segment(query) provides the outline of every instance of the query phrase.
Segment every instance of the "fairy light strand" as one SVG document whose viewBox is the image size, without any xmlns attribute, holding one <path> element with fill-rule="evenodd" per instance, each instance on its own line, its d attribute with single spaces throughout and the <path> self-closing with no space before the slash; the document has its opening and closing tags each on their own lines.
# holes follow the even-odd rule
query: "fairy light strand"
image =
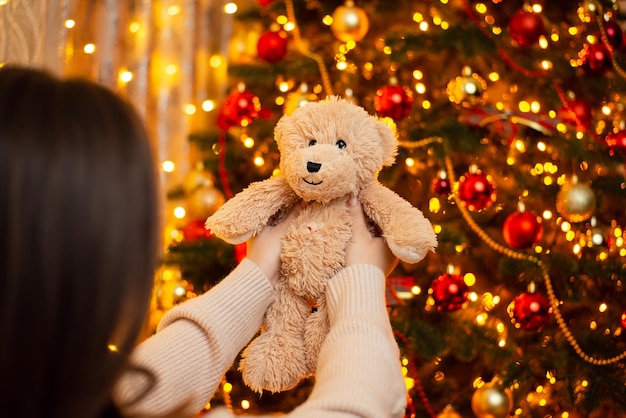
<svg viewBox="0 0 626 418">
<path fill-rule="evenodd" d="M 308 50 L 305 44 L 302 40 L 295 14 L 292 0 L 287 0 L 285 1 L 288 19 L 294 24 L 293 33 L 295 44 L 298 50 L 304 55 L 316 61 L 319 68 L 321 78 L 326 95 L 333 95 L 333 91 L 331 81 L 323 59 L 320 55 L 314 53 Z"/>
</svg>

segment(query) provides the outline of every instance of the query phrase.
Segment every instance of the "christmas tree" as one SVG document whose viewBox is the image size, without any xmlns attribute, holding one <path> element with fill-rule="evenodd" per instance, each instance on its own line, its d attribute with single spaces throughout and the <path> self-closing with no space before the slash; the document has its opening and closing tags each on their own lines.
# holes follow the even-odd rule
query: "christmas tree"
<svg viewBox="0 0 626 418">
<path fill-rule="evenodd" d="M 390 118 L 397 124 L 400 147 L 396 164 L 380 173 L 380 180 L 422 211 L 433 224 L 439 240 L 438 250 L 416 265 L 399 265 L 388 279 L 389 310 L 403 356 L 409 401 L 406 417 L 617 417 L 626 415 L 626 292 L 624 288 L 626 207 L 624 167 L 626 150 L 626 49 L 622 27 L 626 16 L 616 1 L 426 0 L 366 1 L 262 0 L 236 13 L 224 101 L 211 113 L 213 129 L 189 133 L 196 164 L 180 186 L 168 191 L 168 198 L 181 204 L 187 214 L 171 228 L 153 304 L 154 319 L 175 304 L 207 290 L 228 273 L 245 254 L 245 247 L 224 244 L 203 228 L 204 219 L 249 183 L 272 176 L 280 160 L 272 134 L 277 119 L 299 107 L 333 94 L 348 98 L 380 118 Z M 259 397 L 246 388 L 233 367 L 214 403 L 225 403 L 238 411 L 288 411 L 305 400 L 313 382 L 311 378 L 289 392 Z"/>
</svg>

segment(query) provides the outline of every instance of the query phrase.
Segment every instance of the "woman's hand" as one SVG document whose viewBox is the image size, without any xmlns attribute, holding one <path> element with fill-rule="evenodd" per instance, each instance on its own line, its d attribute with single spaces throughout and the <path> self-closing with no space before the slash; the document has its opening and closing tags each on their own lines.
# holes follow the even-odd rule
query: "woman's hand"
<svg viewBox="0 0 626 418">
<path fill-rule="evenodd" d="M 371 264 L 376 266 L 382 270 L 386 277 L 394 269 L 399 260 L 393 255 L 382 237 L 374 237 L 368 230 L 364 213 L 360 203 L 356 197 L 351 197 L 347 203 L 349 213 L 352 219 L 352 237 L 346 248 L 346 267 L 357 264 Z"/>
<path fill-rule="evenodd" d="M 289 213 L 279 224 L 272 226 L 265 226 L 261 232 L 247 242 L 247 258 L 254 262 L 265 275 L 274 287 L 279 278 L 280 264 L 281 242 L 290 224 L 300 212 L 302 208 L 300 203 L 292 208 Z"/>
</svg>

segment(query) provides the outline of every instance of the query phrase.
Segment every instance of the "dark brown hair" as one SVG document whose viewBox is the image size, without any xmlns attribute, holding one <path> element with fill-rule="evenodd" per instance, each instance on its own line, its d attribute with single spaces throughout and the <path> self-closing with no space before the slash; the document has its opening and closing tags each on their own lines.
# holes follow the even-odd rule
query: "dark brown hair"
<svg viewBox="0 0 626 418">
<path fill-rule="evenodd" d="M 110 393 L 145 323 L 159 249 L 158 193 L 153 152 L 143 122 L 129 104 L 104 87 L 85 80 L 62 80 L 40 70 L 0 67 L 0 375 L 1 379 L 0 403 L 3 416 L 27 418 L 42 417 L 84 418 L 100 416 L 110 405 Z"/>
</svg>

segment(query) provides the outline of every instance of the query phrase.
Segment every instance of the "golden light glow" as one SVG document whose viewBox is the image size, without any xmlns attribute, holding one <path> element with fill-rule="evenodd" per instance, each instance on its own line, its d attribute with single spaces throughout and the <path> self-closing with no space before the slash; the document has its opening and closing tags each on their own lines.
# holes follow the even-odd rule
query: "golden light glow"
<svg viewBox="0 0 626 418">
<path fill-rule="evenodd" d="M 241 402 L 241 408 L 245 410 L 250 408 L 250 406 L 251 406 L 249 401 L 245 399 L 244 398 Z"/>
<path fill-rule="evenodd" d="M 438 213 L 441 209 L 441 205 L 440 200 L 436 197 L 432 197 L 429 201 L 429 211 L 433 213 Z"/>
<path fill-rule="evenodd" d="M 168 15 L 173 16 L 180 14 L 181 10 L 180 6 L 176 5 L 172 5 L 167 8 L 167 11 Z"/>
<path fill-rule="evenodd" d="M 167 161 L 163 161 L 161 165 L 164 172 L 173 172 L 175 168 L 175 163 L 169 160 L 165 160 Z"/>
<path fill-rule="evenodd" d="M 253 161 L 255 165 L 259 167 L 264 165 L 265 163 L 265 162 L 262 156 L 256 156 Z"/>
<path fill-rule="evenodd" d="M 64 22 L 64 26 L 68 29 L 74 28 L 76 23 L 73 19 L 68 19 Z"/>
<path fill-rule="evenodd" d="M 219 68 L 222 64 L 223 60 L 221 55 L 212 55 L 209 60 L 209 64 L 211 67 L 212 68 Z"/>
<path fill-rule="evenodd" d="M 255 142 L 253 138 L 249 136 L 246 136 L 243 140 L 243 145 L 247 148 L 251 148 L 254 146 Z"/>
<path fill-rule="evenodd" d="M 133 73 L 127 70 L 123 70 L 125 71 L 121 71 L 119 75 L 119 81 L 123 83 L 127 83 L 131 81 L 133 77 Z"/>
<path fill-rule="evenodd" d="M 108 344 L 107 349 L 108 347 L 109 351 L 113 352 L 117 352 L 118 351 L 118 347 L 114 344 Z"/>
<path fill-rule="evenodd" d="M 227 393 L 231 392 L 233 388 L 232 384 L 228 382 L 225 382 L 223 385 L 223 391 Z"/>
<path fill-rule="evenodd" d="M 96 48 L 94 43 L 89 43 L 85 45 L 84 44 L 83 51 L 87 54 L 92 54 L 94 53 Z"/>
<path fill-rule="evenodd" d="M 134 21 L 129 24 L 129 32 L 134 34 L 138 32 L 139 31 L 141 26 L 140 26 L 139 22 Z"/>
<path fill-rule="evenodd" d="M 237 4 L 232 2 L 231 2 L 224 4 L 224 12 L 227 14 L 233 14 L 237 12 L 238 8 Z"/>
<path fill-rule="evenodd" d="M 165 68 L 165 73 L 168 75 L 172 75 L 176 74 L 178 70 L 176 65 L 172 64 L 168 64 Z"/>
<path fill-rule="evenodd" d="M 186 104 L 184 108 L 184 112 L 188 115 L 192 115 L 196 113 L 196 106 L 193 104 Z"/>
<path fill-rule="evenodd" d="M 469 286 L 473 286 L 476 282 L 476 278 L 474 274 L 472 273 L 466 273 L 463 278 L 466 285 Z"/>
<path fill-rule="evenodd" d="M 211 100 L 204 100 L 201 105 L 202 110 L 206 112 L 209 112 L 215 109 L 215 102 Z"/>
<path fill-rule="evenodd" d="M 174 217 L 180 219 L 184 218 L 186 214 L 186 210 L 182 207 L 178 206 L 180 207 L 176 207 L 173 212 Z"/>
</svg>

